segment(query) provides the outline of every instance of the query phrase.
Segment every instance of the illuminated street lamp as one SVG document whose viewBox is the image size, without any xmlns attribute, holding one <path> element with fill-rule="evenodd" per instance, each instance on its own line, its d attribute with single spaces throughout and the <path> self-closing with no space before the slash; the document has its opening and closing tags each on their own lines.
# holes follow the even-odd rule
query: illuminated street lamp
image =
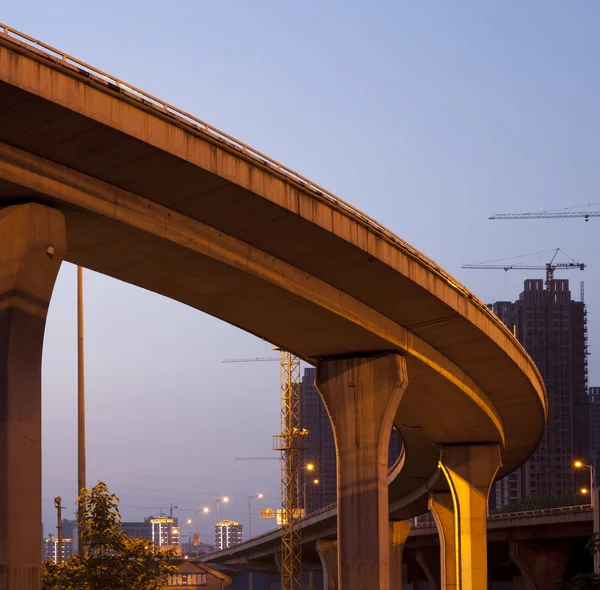
<svg viewBox="0 0 600 590">
<path fill-rule="evenodd" d="M 248 504 L 249 526 L 249 539 L 252 539 L 252 515 L 251 508 L 252 500 L 256 498 L 260 499 L 263 498 L 263 494 L 259 492 L 259 494 L 249 496 L 248 499 Z"/>
<path fill-rule="evenodd" d="M 217 498 L 215 502 L 216 523 L 216 525 L 219 521 L 219 511 L 218 513 L 219 508 L 218 507 L 220 502 L 227 503 L 229 502 L 229 497 L 225 496 L 221 498 Z"/>
<path fill-rule="evenodd" d="M 591 465 L 584 463 L 580 460 L 576 460 L 573 466 L 577 469 L 588 469 L 590 477 L 590 483 L 589 488 L 583 488 L 580 490 L 582 494 L 590 493 L 590 502 L 593 514 L 593 532 L 596 537 L 600 531 L 600 518 L 598 502 L 598 489 L 596 485 L 595 465 L 593 460 Z M 599 574 L 600 572 L 600 555 L 596 552 L 594 555 L 594 573 Z"/>
<path fill-rule="evenodd" d="M 320 480 L 315 478 L 311 481 L 313 482 L 307 481 L 305 482 L 302 487 L 303 495 L 303 501 L 304 515 L 306 518 L 307 512 L 307 508 L 306 489 L 307 485 L 311 483 L 314 485 L 318 485 Z"/>
<path fill-rule="evenodd" d="M 195 514 L 195 527 L 194 542 L 193 544 L 196 549 L 196 558 L 198 556 L 200 541 L 199 527 L 198 516 L 200 511 L 196 509 Z M 208 507 L 203 507 L 202 512 L 206 514 L 210 511 Z M 191 523 L 191 520 L 188 520 L 188 523 Z"/>
</svg>

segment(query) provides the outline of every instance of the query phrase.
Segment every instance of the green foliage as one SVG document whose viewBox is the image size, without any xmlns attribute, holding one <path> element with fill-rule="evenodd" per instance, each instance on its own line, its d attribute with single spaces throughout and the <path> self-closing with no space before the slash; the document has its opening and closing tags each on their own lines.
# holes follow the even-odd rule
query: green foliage
<svg viewBox="0 0 600 590">
<path fill-rule="evenodd" d="M 600 589 L 600 576 L 594 573 L 577 574 L 571 581 L 562 581 L 556 584 L 557 590 L 589 590 Z"/>
<path fill-rule="evenodd" d="M 110 493 L 106 485 L 100 482 L 90 490 L 83 490 L 78 500 L 79 514 L 78 523 L 87 552 L 86 557 L 74 556 L 61 564 L 55 564 L 49 560 L 42 565 L 43 590 L 158 590 L 164 587 L 163 575 L 176 573 L 178 569 L 168 564 L 168 559 L 174 555 L 174 550 L 160 550 L 149 541 L 132 537 L 128 537 L 126 533 L 118 528 L 121 521 L 118 505 L 119 500 L 116 495 Z"/>
<path fill-rule="evenodd" d="M 593 573 L 584 573 L 576 575 L 571 581 L 562 581 L 556 584 L 557 590 L 589 590 L 600 589 L 600 575 Z M 593 555 L 600 550 L 600 535 L 596 532 L 588 541 L 586 547 L 589 553 Z"/>
</svg>

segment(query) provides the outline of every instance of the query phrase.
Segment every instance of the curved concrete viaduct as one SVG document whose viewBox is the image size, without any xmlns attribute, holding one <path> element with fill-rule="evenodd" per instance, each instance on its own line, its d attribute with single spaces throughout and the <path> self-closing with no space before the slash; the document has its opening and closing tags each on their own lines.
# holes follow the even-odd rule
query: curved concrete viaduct
<svg viewBox="0 0 600 590">
<path fill-rule="evenodd" d="M 431 509 L 445 539 L 448 587 L 476 588 L 485 574 L 485 525 L 485 509 L 490 483 L 523 463 L 541 440 L 547 412 L 545 392 L 539 373 L 519 343 L 483 303 L 429 259 L 369 217 L 294 172 L 201 121 L 41 43 L 0 25 L 0 351 L 0 453 L 0 588 L 39 588 L 40 392 L 40 356 L 45 315 L 54 278 L 62 259 L 175 299 L 268 340 L 316 365 L 318 386 L 332 418 L 338 452 L 338 521 L 340 585 L 343 589 L 389 587 L 388 504 L 393 518 L 403 519 Z M 404 441 L 404 454 L 395 469 L 387 474 L 387 443 L 394 424 Z"/>
</svg>

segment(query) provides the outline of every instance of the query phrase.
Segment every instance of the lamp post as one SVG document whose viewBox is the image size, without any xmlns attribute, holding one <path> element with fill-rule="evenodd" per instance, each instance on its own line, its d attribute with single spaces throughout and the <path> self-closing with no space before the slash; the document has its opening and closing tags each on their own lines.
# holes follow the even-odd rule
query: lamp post
<svg viewBox="0 0 600 590">
<path fill-rule="evenodd" d="M 219 498 L 216 499 L 215 504 L 216 522 L 215 520 L 216 525 L 218 524 L 219 520 L 219 516 L 218 507 L 220 502 L 229 503 L 229 499 L 226 495 L 225 497 Z"/>
<path fill-rule="evenodd" d="M 248 499 L 248 505 L 249 527 L 249 539 L 252 539 L 252 513 L 251 508 L 252 500 L 256 498 L 260 499 L 263 498 L 263 494 L 259 492 L 259 494 L 249 496 Z"/>
<path fill-rule="evenodd" d="M 198 516 L 200 511 L 196 509 L 195 514 L 195 524 L 194 545 L 196 548 L 196 557 L 198 557 L 199 551 L 200 538 L 199 529 L 199 523 Z M 203 513 L 209 513 L 209 507 L 203 507 L 202 510 Z"/>
<path fill-rule="evenodd" d="M 304 517 L 306 517 L 307 513 L 307 506 L 306 489 L 307 485 L 311 483 L 318 486 L 319 482 L 319 479 L 313 479 L 312 482 L 311 481 L 307 481 L 303 484 L 302 488 L 303 494 L 303 499 Z"/>
<path fill-rule="evenodd" d="M 600 518 L 598 496 L 598 489 L 596 485 L 595 466 L 595 462 L 593 459 L 591 464 L 584 463 L 580 460 L 574 461 L 574 467 L 578 469 L 584 468 L 588 469 L 590 477 L 589 494 L 590 492 L 590 500 L 593 516 L 593 532 L 596 537 L 600 531 Z M 594 574 L 600 574 L 600 556 L 597 551 L 593 556 Z M 585 494 L 588 490 L 582 487 L 581 492 Z"/>
</svg>

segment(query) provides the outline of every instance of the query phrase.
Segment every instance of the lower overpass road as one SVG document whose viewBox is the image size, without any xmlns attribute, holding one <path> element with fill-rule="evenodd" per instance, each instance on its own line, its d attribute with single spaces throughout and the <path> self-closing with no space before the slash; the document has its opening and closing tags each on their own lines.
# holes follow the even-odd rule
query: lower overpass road
<svg viewBox="0 0 600 590">
<path fill-rule="evenodd" d="M 511 472 L 528 458 L 541 440 L 547 415 L 547 399 L 538 370 L 515 338 L 482 302 L 426 256 L 362 212 L 292 170 L 204 122 L 97 69 L 6 26 L 0 25 L 0 409 L 0 588 L 27 590 L 40 588 L 39 540 L 41 473 L 41 353 L 46 314 L 56 276 L 64 260 L 163 295 L 210 314 L 296 354 L 317 367 L 317 385 L 332 417 L 339 465 L 337 530 L 340 589 L 390 588 L 389 518 L 403 519 L 432 510 L 443 540 L 445 584 L 453 588 L 485 588 L 486 502 L 492 481 Z M 387 451 L 392 425 L 400 432 L 405 447 L 399 464 L 388 474 Z"/>
<path fill-rule="evenodd" d="M 592 506 L 584 505 L 506 513 L 492 514 L 487 518 L 488 548 L 491 568 L 488 579 L 496 581 L 514 581 L 516 587 L 531 590 L 548 590 L 561 580 L 570 563 L 582 558 L 572 548 L 577 547 L 585 554 L 585 545 L 592 533 L 593 515 Z M 440 582 L 441 565 L 438 534 L 435 524 L 429 518 L 418 518 L 411 521 L 395 522 L 390 528 L 390 545 L 391 567 L 397 577 L 390 587 L 399 588 L 402 577 L 412 582 L 427 581 L 429 590 L 435 590 L 443 587 Z M 251 573 L 259 579 L 259 575 L 269 575 L 269 580 L 278 569 L 277 558 L 280 547 L 281 529 L 275 529 L 244 543 L 203 556 L 202 560 L 235 576 L 241 573 L 249 578 Z M 325 590 L 336 590 L 338 581 L 331 578 L 337 553 L 336 508 L 334 504 L 310 515 L 302 521 L 304 570 L 308 572 L 322 571 Z"/>
</svg>

